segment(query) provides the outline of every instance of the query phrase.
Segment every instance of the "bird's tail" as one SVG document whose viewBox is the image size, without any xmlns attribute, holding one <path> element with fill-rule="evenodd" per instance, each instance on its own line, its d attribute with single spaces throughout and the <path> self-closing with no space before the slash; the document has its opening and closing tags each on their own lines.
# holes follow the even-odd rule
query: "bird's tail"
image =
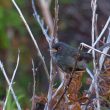
<svg viewBox="0 0 110 110">
<path fill-rule="evenodd" d="M 92 60 L 93 58 L 91 53 L 84 52 L 80 55 L 81 57 L 81 59 L 83 59 L 87 62 L 93 61 Z"/>
</svg>

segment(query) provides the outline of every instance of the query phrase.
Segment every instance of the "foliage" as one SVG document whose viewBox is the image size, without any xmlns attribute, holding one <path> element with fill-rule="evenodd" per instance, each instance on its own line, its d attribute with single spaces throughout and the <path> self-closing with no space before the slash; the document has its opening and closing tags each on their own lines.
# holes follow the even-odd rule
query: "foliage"
<svg viewBox="0 0 110 110">
<path fill-rule="evenodd" d="M 31 93 L 28 93 L 27 89 L 31 91 L 32 93 L 32 90 L 33 86 L 31 85 L 30 89 L 29 87 L 29 83 L 33 83 L 32 78 L 29 77 L 33 75 L 31 74 L 26 74 L 28 73 L 32 73 L 31 69 L 32 69 L 30 62 L 29 62 L 31 58 L 31 54 L 30 56 L 31 51 L 27 52 L 26 49 L 28 50 L 28 49 L 32 50 L 30 45 L 26 45 L 30 42 L 25 39 L 16 39 L 15 43 L 21 40 L 22 44 L 20 43 L 19 42 L 17 49 L 19 46 L 22 54 L 24 54 L 20 56 L 20 60 L 21 60 L 20 64 L 21 68 L 19 67 L 18 73 L 20 73 L 21 74 L 17 74 L 17 81 L 16 79 L 17 84 L 14 88 L 16 95 L 17 96 L 21 106 L 24 108 L 28 107 L 29 108 L 31 101 L 29 101 L 29 99 L 31 95 Z M 86 105 L 95 105 L 97 105 L 92 102 L 93 101 L 98 99 L 95 97 L 84 97 L 89 94 L 88 93 L 82 94 L 79 93 L 83 85 L 85 86 L 86 83 L 90 85 L 91 83 L 91 79 L 89 83 L 85 81 L 89 78 L 85 75 L 85 76 L 82 76 L 83 73 L 83 71 L 80 72 L 82 73 L 78 73 L 74 75 L 70 85 L 66 87 L 68 88 L 65 94 L 66 98 L 64 97 L 63 98 L 60 102 L 57 108 L 60 110 L 64 108 L 66 109 L 67 107 L 70 108 L 70 107 L 74 110 L 81 110 L 81 105 L 85 104 Z M 16 29 L 17 31 L 19 30 L 18 34 L 22 32 L 23 32 L 23 28 L 20 17 L 19 16 L 16 10 L 11 7 L 10 6 L 7 10 L 6 7 L 0 7 L 0 21 L 3 21 L 1 22 L 0 23 L 0 45 L 1 43 L 0 49 L 8 48 L 10 45 L 10 41 L 8 37 L 7 32 L 8 28 L 12 28 L 14 32 Z M 103 97 L 108 101 L 106 103 L 110 101 L 108 100 L 107 100 L 110 94 L 110 89 L 109 82 L 110 72 L 110 68 L 108 68 L 109 69 L 104 71 L 106 72 L 101 75 L 103 76 L 99 76 L 99 80 L 98 82 L 100 87 L 98 88 L 100 89 L 99 94 L 101 97 L 105 96 L 107 97 Z M 65 10 L 64 11 L 65 16 L 68 14 L 72 15 L 70 18 L 72 17 L 73 21 L 78 20 L 78 22 L 76 22 L 77 26 L 81 27 L 82 31 L 83 29 L 83 27 L 80 26 L 79 22 L 82 23 L 81 18 L 85 19 L 79 15 L 83 13 L 78 13 L 81 11 L 71 11 L 72 9 L 74 10 L 74 8 L 70 7 L 69 6 L 77 1 L 78 0 L 61 0 L 60 3 L 62 3 L 64 5 L 68 5 L 67 9 L 70 9 L 69 13 L 68 12 L 67 10 Z M 8 99 L 7 108 L 7 110 L 15 110 L 16 108 L 15 101 L 14 101 L 12 96 L 10 95 Z M 49 100 L 47 100 L 47 96 L 43 95 L 36 97 L 41 100 L 36 101 L 36 105 L 40 105 L 40 104 L 44 106 Z M 52 102 L 52 107 L 57 102 L 64 91 L 65 85 L 60 89 L 62 90 L 56 93 L 58 93 L 51 102 Z M 20 9 L 24 8 L 24 3 L 25 1 L 27 4 L 26 0 L 23 1 L 22 3 L 21 0 L 18 4 L 21 6 Z M 55 85 L 53 89 L 53 95 L 57 90 L 57 86 Z M 44 81 L 46 78 L 44 80 L 44 73 L 39 79 Z M 77 29 L 74 24 L 69 22 L 69 20 L 68 20 L 67 24 L 71 24 L 72 27 L 73 25 Z M 41 90 L 44 89 L 45 84 L 39 87 Z M 42 46 L 41 51 L 43 47 L 45 50 L 46 48 L 44 41 L 42 41 L 45 48 Z M 33 23 L 31 18 L 29 24 Z M 69 75 L 66 80 L 65 78 L 65 82 L 68 81 Z M 43 72 L 37 71 L 41 74 L 40 75 L 45 72 Z M 87 88 L 86 86 L 82 91 L 86 90 Z M 92 90 L 91 95 L 94 95 L 94 91 L 93 92 Z M 29 13 L 26 9 L 27 13 L 22 12 L 25 14 Z M 85 21 L 84 23 L 84 27 L 86 26 Z M 74 20 L 74 18 L 73 16 L 74 16 L 77 17 Z M 33 30 L 33 26 L 31 26 L 32 31 Z M 21 45 L 25 45 L 27 47 L 24 47 Z M 14 63 L 14 60 L 12 56 L 11 57 L 13 60 Z M 66 99 L 67 97 L 68 99 L 68 103 Z M 100 102 L 104 103 L 103 102 L 102 99 Z M 32 53 L 36 54 L 35 51 Z M 85 4 L 83 8 L 85 9 Z M 35 33 L 40 33 L 35 31 Z M 64 105 L 65 101 L 67 103 Z M 25 4 L 26 7 L 28 5 L 26 4 Z M 10 51 L 11 55 L 13 54 Z M 9 62 L 7 63 L 10 63 L 9 65 L 12 63 Z M 109 67 L 110 67 L 110 63 L 109 62 Z M 30 8 L 29 6 L 29 10 L 30 12 Z M 13 47 L 10 47 L 13 49 L 14 45 Z M 82 82 L 82 78 L 83 77 L 83 80 Z M 77 7 L 80 8 L 80 6 Z M 75 14 L 78 15 L 76 16 L 75 15 Z M 38 26 L 37 24 L 36 28 Z M 66 38 L 69 39 L 69 38 L 70 37 Z M 9 59 L 11 58 L 9 57 L 8 57 Z M 11 67 L 13 65 L 9 66 Z M 108 65 L 106 66 L 107 68 L 108 66 Z M 0 94 L 1 96 L 3 95 L 1 94 Z M 108 103 L 107 107 L 109 105 Z M 73 28 L 72 31 L 74 30 Z M 25 42 L 26 44 L 23 43 Z M 45 51 L 44 52 L 46 55 Z M 41 68 L 42 70 L 42 65 Z M 39 89 L 38 87 L 37 90 Z M 0 0 L 2 1 L 4 0 Z M 108 75 L 107 73 L 108 71 Z M 102 80 L 103 78 L 103 82 Z M 62 89 L 63 87 L 63 91 Z"/>
<path fill-rule="evenodd" d="M 0 47 L 1 49 L 8 48 L 9 44 L 9 37 L 7 32 L 8 30 L 8 28 L 12 28 L 20 30 L 22 30 L 21 26 L 22 28 L 21 24 L 22 26 L 21 22 L 20 17 L 19 19 L 17 12 L 16 14 L 16 10 L 11 9 L 13 8 L 8 9 L 8 10 L 3 7 L 0 7 L 0 21 L 3 21 L 1 22 L 0 23 L 0 42 L 1 46 Z"/>
</svg>

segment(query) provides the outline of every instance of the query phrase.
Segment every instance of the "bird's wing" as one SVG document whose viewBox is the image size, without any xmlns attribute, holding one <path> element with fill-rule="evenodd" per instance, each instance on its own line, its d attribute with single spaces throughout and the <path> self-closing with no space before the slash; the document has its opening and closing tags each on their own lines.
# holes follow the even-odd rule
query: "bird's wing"
<svg viewBox="0 0 110 110">
<path fill-rule="evenodd" d="M 72 49 L 71 52 L 71 56 L 75 58 L 78 54 L 78 50 L 76 49 Z"/>
<path fill-rule="evenodd" d="M 80 54 L 79 60 L 83 60 L 83 59 L 88 62 L 92 61 L 93 57 L 92 59 L 92 54 L 91 53 L 83 52 Z"/>
<path fill-rule="evenodd" d="M 72 57 L 74 57 L 74 58 L 78 56 L 78 61 L 84 60 L 87 61 L 87 62 L 92 60 L 92 54 L 85 52 L 80 52 L 79 54 L 78 50 L 74 49 L 73 51 L 72 49 Z M 77 55 L 80 54 L 80 56 Z"/>
</svg>

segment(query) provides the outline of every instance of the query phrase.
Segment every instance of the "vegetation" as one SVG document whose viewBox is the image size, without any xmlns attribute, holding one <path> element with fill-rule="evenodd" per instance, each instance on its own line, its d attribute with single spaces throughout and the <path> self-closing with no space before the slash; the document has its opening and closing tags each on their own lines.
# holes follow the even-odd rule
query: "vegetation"
<svg viewBox="0 0 110 110">
<path fill-rule="evenodd" d="M 49 52 L 48 50 L 51 46 L 50 40 L 54 42 L 57 41 L 57 37 L 61 41 L 68 43 L 72 46 L 79 47 L 79 43 L 80 44 L 87 49 L 86 50 L 92 49 L 98 52 L 97 48 L 105 44 L 109 43 L 110 32 L 108 31 L 109 17 L 109 7 L 107 7 L 110 2 L 101 0 L 95 3 L 95 0 L 92 2 L 84 0 L 66 0 L 62 0 L 57 3 L 57 0 L 54 1 L 48 0 L 46 4 L 44 1 L 44 6 L 42 0 L 36 2 L 36 7 L 37 15 L 33 9 L 32 5 L 30 0 L 26 0 L 22 1 L 18 0 L 16 1 L 31 30 L 34 36 L 34 39 L 38 42 L 34 43 L 33 39 L 30 35 L 29 31 L 25 26 L 22 18 L 20 18 L 19 14 L 11 1 L 7 1 L 1 0 L 0 3 L 0 65 L 0 108 L 1 110 L 5 101 L 9 89 L 9 86 L 3 71 L 3 67 L 10 81 L 16 69 L 16 73 L 12 82 L 12 88 L 17 98 L 16 102 L 14 97 L 13 99 L 12 89 L 9 95 L 6 106 L 6 110 L 15 110 L 20 107 L 16 103 L 18 102 L 20 106 L 23 110 L 31 109 L 33 110 L 37 109 L 37 110 L 41 109 L 42 110 L 47 107 L 49 110 L 56 109 L 60 110 L 70 108 L 70 106 L 72 110 L 84 110 L 80 108 L 82 107 L 86 110 L 101 110 L 110 108 L 110 103 L 109 94 L 110 86 L 109 81 L 110 73 L 109 69 L 110 61 L 109 59 L 104 59 L 103 53 L 107 56 L 108 48 L 105 48 L 102 54 L 101 52 L 96 53 L 92 52 L 93 58 L 93 67 L 91 66 L 91 62 L 89 69 L 87 64 L 86 74 L 85 70 L 71 76 L 67 76 L 61 81 L 59 74 L 51 74 L 51 69 L 54 73 L 58 72 L 59 73 L 61 72 L 56 68 L 52 70 L 53 65 L 51 64 Z M 101 36 L 100 40 L 97 43 L 96 47 L 93 48 L 93 43 Z M 35 19 L 32 14 L 34 13 L 37 18 L 40 14 L 40 18 Z M 65 95 L 68 99 L 68 103 L 66 103 Z M 48 24 L 48 33 L 45 29 Z M 102 31 L 103 28 L 102 25 L 105 26 L 105 30 Z M 48 70 L 47 72 L 49 76 L 48 77 L 46 73 L 46 69 Z M 39 49 L 35 47 L 37 43 Z M 42 17 L 44 21 L 44 25 L 42 22 Z M 92 37 L 92 46 L 90 46 Z M 107 20 L 108 24 L 104 25 Z M 101 4 L 105 4 L 103 8 Z M 63 81 L 67 82 L 63 85 Z M 100 34 L 104 31 L 103 35 Z M 90 34 L 92 29 L 92 35 Z M 80 43 L 84 41 L 86 43 Z M 75 70 L 73 73 L 77 73 Z M 92 10 L 91 7 L 91 2 L 92 4 Z M 98 13 L 98 18 L 96 17 Z M 42 24 L 39 26 L 40 22 Z M 92 83 L 95 85 L 93 87 Z M 46 107 L 46 102 L 48 104 Z M 90 70 L 91 67 L 92 73 Z M 97 57 L 97 59 L 94 58 Z"/>
</svg>

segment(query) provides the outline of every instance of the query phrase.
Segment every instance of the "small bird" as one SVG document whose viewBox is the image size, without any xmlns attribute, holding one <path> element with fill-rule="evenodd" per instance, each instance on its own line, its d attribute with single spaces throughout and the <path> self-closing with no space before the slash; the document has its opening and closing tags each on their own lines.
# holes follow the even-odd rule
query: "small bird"
<svg viewBox="0 0 110 110">
<path fill-rule="evenodd" d="M 78 56 L 77 63 L 75 70 L 81 70 L 85 69 L 84 64 L 85 64 L 90 61 L 92 60 L 92 55 L 86 52 L 81 52 L 80 54 L 77 48 L 74 48 L 65 43 L 61 42 L 57 42 L 59 43 L 56 43 L 52 45 L 52 49 L 50 50 L 52 53 L 53 60 L 54 60 L 58 67 L 62 68 L 60 69 L 62 70 L 67 73 L 68 73 L 72 72 L 73 68 L 74 68 L 76 63 L 75 64 L 76 60 L 75 62 L 77 56 Z M 79 57 L 78 55 L 79 53 Z"/>
</svg>

